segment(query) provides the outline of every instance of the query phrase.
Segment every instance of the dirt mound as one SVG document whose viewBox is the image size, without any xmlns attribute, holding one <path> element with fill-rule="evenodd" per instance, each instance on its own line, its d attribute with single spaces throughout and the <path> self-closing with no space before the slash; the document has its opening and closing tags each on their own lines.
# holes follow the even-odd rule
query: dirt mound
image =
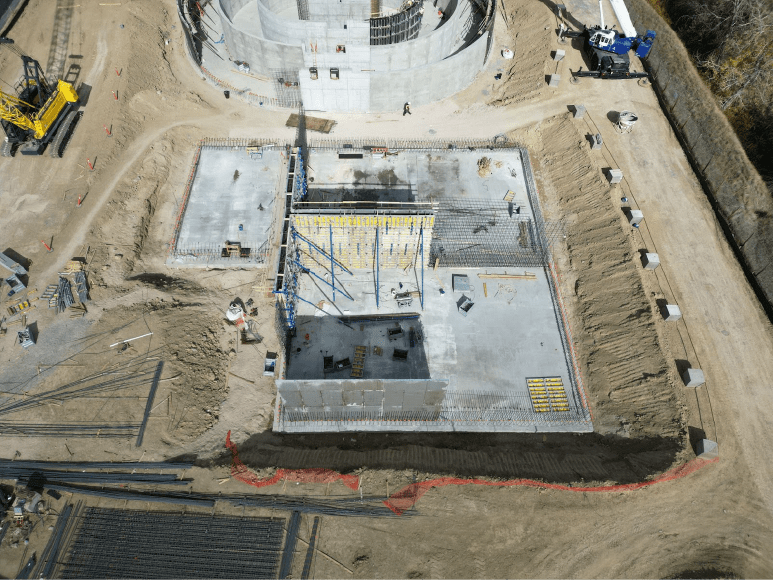
<svg viewBox="0 0 773 580">
<path fill-rule="evenodd" d="M 500 83 L 496 84 L 487 104 L 497 106 L 505 106 L 533 99 L 542 96 L 547 86 L 545 81 L 550 61 L 549 57 L 553 35 L 552 30 L 555 26 L 555 20 L 547 6 L 538 2 L 526 3 L 515 0 L 505 0 L 503 4 L 506 23 L 510 38 L 503 40 L 516 55 L 512 60 L 506 61 L 508 67 Z"/>
<path fill-rule="evenodd" d="M 634 251 L 630 237 L 623 228 L 622 211 L 612 203 L 610 188 L 587 153 L 587 145 L 567 115 L 542 124 L 542 150 L 538 153 L 543 179 L 555 192 L 562 214 L 567 217 L 567 247 L 571 271 L 565 272 L 565 293 L 575 296 L 573 329 L 595 415 L 594 423 L 600 432 L 615 432 L 624 436 L 658 435 L 668 437 L 683 437 L 684 424 L 673 376 L 660 344 L 653 314 L 653 306 L 646 294 L 635 266 Z"/>
</svg>

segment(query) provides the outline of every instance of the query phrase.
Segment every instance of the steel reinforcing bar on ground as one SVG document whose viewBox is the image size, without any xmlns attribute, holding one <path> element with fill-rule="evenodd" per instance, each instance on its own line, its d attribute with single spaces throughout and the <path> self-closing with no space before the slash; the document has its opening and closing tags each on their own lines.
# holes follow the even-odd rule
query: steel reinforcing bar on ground
<svg viewBox="0 0 773 580">
<path fill-rule="evenodd" d="M 239 517 L 216 516 L 205 514 L 140 511 L 87 507 L 83 513 L 58 575 L 65 578 L 277 578 L 286 520 L 277 518 Z"/>
</svg>

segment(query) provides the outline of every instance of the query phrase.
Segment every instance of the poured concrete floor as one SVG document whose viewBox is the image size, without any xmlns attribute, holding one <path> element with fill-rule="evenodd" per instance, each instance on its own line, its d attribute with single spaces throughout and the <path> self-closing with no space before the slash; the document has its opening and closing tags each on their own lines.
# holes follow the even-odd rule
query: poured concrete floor
<svg viewBox="0 0 773 580">
<path fill-rule="evenodd" d="M 245 148 L 203 148 L 183 218 L 175 253 L 188 253 L 184 258 L 170 258 L 170 265 L 191 266 L 212 265 L 212 259 L 196 258 L 197 253 L 204 254 L 205 249 L 222 247 L 226 241 L 241 242 L 242 247 L 260 248 L 269 238 L 275 201 L 278 197 L 286 172 L 286 163 L 279 149 L 264 149 L 261 157 L 249 155 Z"/>
<path fill-rule="evenodd" d="M 333 290 L 319 281 L 303 275 L 300 296 L 318 306 L 300 302 L 297 316 L 297 336 L 292 341 L 286 376 L 288 380 L 334 379 L 342 380 L 351 378 L 351 368 L 324 375 L 323 356 L 333 356 L 335 361 L 347 358 L 353 361 L 355 345 L 367 346 L 367 352 L 362 379 L 445 379 L 449 381 L 448 392 L 469 390 L 528 395 L 526 379 L 537 377 L 561 377 L 569 392 L 571 383 L 545 270 L 531 269 L 537 280 L 479 279 L 478 273 L 504 273 L 503 269 L 440 269 L 425 271 L 425 297 L 423 311 L 418 296 L 409 307 L 398 307 L 391 293 L 392 287 L 401 291 L 417 291 L 421 283 L 413 271 L 389 270 L 380 272 L 380 306 L 376 308 L 373 272 L 359 270 L 352 276 L 343 273 L 339 278 L 354 300 L 350 300 L 338 293 L 334 304 L 331 299 Z M 404 320 L 382 322 L 352 320 L 348 326 L 337 321 L 342 315 L 348 317 L 405 316 Z M 452 291 L 452 275 L 468 275 L 471 291 Z M 464 294 L 475 303 L 466 316 L 459 311 L 457 303 Z M 400 324 L 404 335 L 396 340 L 388 340 L 387 330 Z M 392 360 L 394 347 L 408 351 L 408 361 Z M 410 326 L 422 334 L 422 341 L 410 346 Z M 383 349 L 382 356 L 373 354 L 373 346 Z M 576 399 L 570 394 L 570 407 L 576 407 Z M 446 293 L 440 293 L 441 281 Z M 510 274 L 524 271 L 507 270 Z"/>
<path fill-rule="evenodd" d="M 362 159 L 339 159 L 337 150 L 311 150 L 309 161 L 309 201 L 322 202 L 358 201 L 409 202 L 458 198 L 473 201 L 503 201 L 509 190 L 514 192 L 513 204 L 522 207 L 524 216 L 531 214 L 520 151 L 516 149 L 500 150 L 480 150 L 475 151 L 463 150 L 433 151 L 400 151 L 396 155 L 380 156 L 364 153 Z M 483 157 L 489 160 L 488 170 L 479 171 L 478 163 Z"/>
</svg>

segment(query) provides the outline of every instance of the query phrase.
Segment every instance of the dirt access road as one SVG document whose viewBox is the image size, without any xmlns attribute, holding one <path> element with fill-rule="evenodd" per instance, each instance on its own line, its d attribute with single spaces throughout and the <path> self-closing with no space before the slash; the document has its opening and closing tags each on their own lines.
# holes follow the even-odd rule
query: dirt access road
<svg viewBox="0 0 773 580">
<path fill-rule="evenodd" d="M 416 517 L 375 520 L 324 518 L 319 548 L 332 558 L 316 558 L 315 577 L 662 577 L 685 574 L 766 577 L 773 575 L 773 504 L 768 410 L 773 406 L 765 378 L 773 375 L 773 345 L 770 328 L 718 228 L 710 208 L 649 87 L 633 83 L 608 84 L 589 81 L 548 90 L 544 77 L 557 69 L 549 53 L 558 47 L 553 32 L 556 22 L 548 7 L 535 0 L 508 0 L 498 24 L 494 47 L 516 46 L 514 62 L 494 56 L 473 86 L 451 99 L 413 111 L 413 115 L 335 115 L 334 137 L 487 138 L 504 132 L 530 148 L 545 207 L 560 214 L 573 193 L 562 177 L 573 174 L 579 184 L 605 167 L 621 167 L 627 180 L 620 188 L 598 189 L 599 208 L 614 217 L 624 194 L 645 212 L 645 227 L 636 233 L 619 220 L 628 247 L 619 249 L 629 264 L 639 248 L 659 251 L 663 264 L 657 274 L 638 272 L 653 309 L 661 298 L 679 303 L 685 318 L 677 327 L 654 323 L 672 384 L 683 360 L 706 371 L 707 385 L 694 393 L 682 389 L 674 395 L 674 430 L 702 430 L 720 443 L 721 460 L 684 478 L 633 492 L 580 493 L 522 488 L 445 487 L 429 491 L 417 505 Z M 174 1 L 133 0 L 109 7 L 90 0 L 73 9 L 64 70 L 77 63 L 88 93 L 85 115 L 64 160 L 20 158 L 0 160 L 1 244 L 32 260 L 31 283 L 41 289 L 69 257 L 89 245 L 94 302 L 86 319 L 72 321 L 37 308 L 41 333 L 87 336 L 131 322 L 119 339 L 154 330 L 152 348 L 162 348 L 170 369 L 158 400 L 170 395 L 169 419 L 150 424 L 142 450 L 145 460 L 193 454 L 211 468 L 195 470 L 196 488 L 235 493 L 251 490 L 235 480 L 217 484 L 229 472 L 222 441 L 231 429 L 247 463 L 262 466 L 259 455 L 288 443 L 270 434 L 271 383 L 257 377 L 263 350 L 236 351 L 232 332 L 217 315 L 235 291 L 254 282 L 251 273 L 170 271 L 164 268 L 165 248 L 195 145 L 201 137 L 252 136 L 292 139 L 294 134 L 283 126 L 288 113 L 253 109 L 204 83 L 185 57 Z M 19 451 L 24 459 L 139 459 L 133 442 L 4 437 L 5 458 Z M 57 3 L 31 0 L 10 35 L 43 64 L 49 60 Z M 596 286 L 575 293 L 573 281 L 594 263 L 560 261 L 564 292 L 578 343 L 593 344 L 594 335 L 582 325 Z M 365 494 L 387 494 L 411 481 L 458 471 L 390 470 L 387 466 L 359 471 Z M 34 420 L 54 422 L 66 411 L 117 416 L 131 404 L 142 409 L 141 389 L 125 399 L 82 401 L 37 411 Z M 71 350 L 20 352 L 8 335 L 0 338 L 0 362 L 4 378 L 18 365 L 62 360 Z M 81 368 L 60 368 L 27 385 L 40 390 L 114 363 L 115 354 L 96 348 Z M 595 444 L 603 448 L 606 437 L 627 437 L 634 447 L 647 449 L 649 426 L 616 425 L 601 413 Z M 641 120 L 631 135 L 617 135 L 606 116 L 624 108 L 636 111 Z M 568 438 L 549 436 L 524 443 L 530 450 L 562 454 Z M 23 555 L 5 544 L 0 547 L 0 575 L 16 574 Z M 595 127 L 608 145 L 598 156 L 573 155 Z M 284 493 L 352 493 L 341 486 L 291 485 Z M 353 435 L 341 439 L 337 448 L 364 450 L 372 438 Z M 590 116 L 584 121 L 567 119 L 567 105 L 585 103 Z M 409 451 L 385 438 L 379 444 L 397 458 Z M 579 66 L 579 56 L 569 48 L 560 73 Z M 1 57 L 0 76 L 17 71 L 10 57 Z M 611 475 L 632 467 L 623 460 L 604 466 Z M 53 237 L 54 253 L 46 253 L 39 240 Z M 676 463 L 689 459 L 690 451 L 672 454 Z M 148 272 L 169 277 L 131 280 Z M 86 170 L 85 158 L 97 163 L 93 172 Z M 226 376 L 225 367 L 249 381 Z M 560 159 L 579 159 L 568 167 Z M 463 475 L 480 475 L 472 467 Z"/>
</svg>

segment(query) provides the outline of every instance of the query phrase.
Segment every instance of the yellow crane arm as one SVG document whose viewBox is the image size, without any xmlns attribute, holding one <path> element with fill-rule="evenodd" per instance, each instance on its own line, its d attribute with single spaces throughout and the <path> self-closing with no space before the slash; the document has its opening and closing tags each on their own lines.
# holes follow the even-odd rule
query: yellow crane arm
<svg viewBox="0 0 773 580">
<path fill-rule="evenodd" d="M 7 94 L 0 91 L 0 118 L 24 129 L 31 130 L 37 135 L 38 131 L 44 133 L 43 126 L 41 122 L 23 113 L 19 107 L 32 107 L 28 104 L 13 96 Z"/>
</svg>

